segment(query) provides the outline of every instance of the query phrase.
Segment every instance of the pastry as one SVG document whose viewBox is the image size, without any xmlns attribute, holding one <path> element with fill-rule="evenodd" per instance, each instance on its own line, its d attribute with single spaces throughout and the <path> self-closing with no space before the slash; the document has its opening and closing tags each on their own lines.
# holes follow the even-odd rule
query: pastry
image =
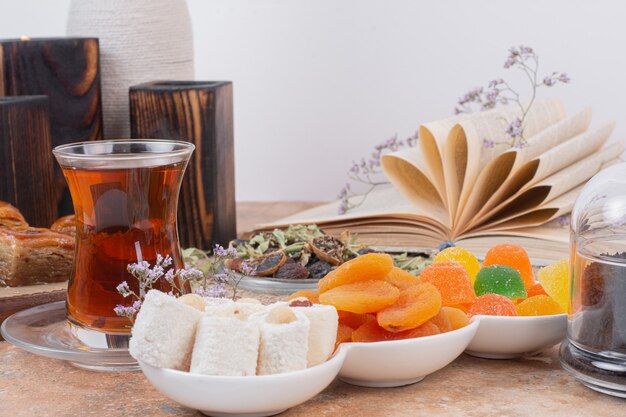
<svg viewBox="0 0 626 417">
<path fill-rule="evenodd" d="M 51 230 L 64 234 L 72 236 L 76 236 L 76 219 L 75 215 L 68 215 L 60 218 L 55 221 L 51 226 Z"/>
<path fill-rule="evenodd" d="M 129 344 L 129 351 L 132 357 L 147 364 L 161 368 L 167 368 L 188 371 L 197 327 L 203 313 L 197 309 L 179 301 L 174 297 L 157 290 L 150 290 L 146 295 L 133 327 L 132 334 Z"/>
<path fill-rule="evenodd" d="M 6 202 L 0 201 L 0 227 L 9 228 L 13 228 L 28 227 L 28 224 L 18 209 L 10 204 Z"/>
<path fill-rule="evenodd" d="M 236 312 L 232 310 L 230 315 L 205 315 L 199 323 L 191 362 L 190 372 L 198 374 L 228 376 L 254 376 L 256 372 L 259 349 L 259 341 L 260 335 L 259 328 L 255 323 L 243 321 Z"/>
<path fill-rule="evenodd" d="M 0 286 L 19 286 L 55 282 L 61 282 L 70 278 L 75 248 L 75 239 L 69 236 L 51 231 L 47 229 L 25 227 L 18 229 L 0 228 Z"/>
<path fill-rule="evenodd" d="M 261 336 L 257 369 L 257 375 L 268 375 L 301 370 L 307 368 L 308 339 L 310 323 L 308 318 L 302 312 L 295 312 L 285 305 L 278 305 L 266 312 L 256 313 L 250 316 L 249 320 L 259 326 Z"/>
<path fill-rule="evenodd" d="M 310 323 L 309 340 L 308 347 L 307 366 L 310 367 L 323 363 L 331 356 L 334 350 L 338 325 L 338 314 L 336 308 L 332 306 L 316 304 L 312 304 L 306 299 L 298 298 L 290 302 L 290 307 L 296 312 L 301 312 L 309 319 Z"/>
</svg>

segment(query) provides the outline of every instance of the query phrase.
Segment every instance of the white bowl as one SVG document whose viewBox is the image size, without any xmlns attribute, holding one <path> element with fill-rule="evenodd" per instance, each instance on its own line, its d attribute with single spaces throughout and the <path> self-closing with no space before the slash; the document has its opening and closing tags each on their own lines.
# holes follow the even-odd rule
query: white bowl
<svg viewBox="0 0 626 417">
<path fill-rule="evenodd" d="M 251 417 L 275 415 L 311 399 L 327 387 L 336 377 L 345 359 L 345 351 L 339 351 L 325 363 L 304 370 L 274 375 L 254 376 L 213 376 L 201 375 L 169 369 L 158 368 L 139 362 L 143 372 L 150 382 L 164 395 L 181 404 L 211 416 L 227 416 L 238 415 Z"/>
<path fill-rule="evenodd" d="M 346 352 L 346 357 L 339 374 L 340 379 L 350 384 L 369 387 L 393 387 L 406 385 L 418 382 L 428 375 L 446 366 L 459 356 L 466 348 L 478 330 L 479 324 L 477 320 L 463 328 L 453 331 L 436 335 L 404 340 L 366 343 L 343 343 L 338 352 Z"/>
<path fill-rule="evenodd" d="M 566 337 L 567 319 L 567 314 L 544 316 L 475 316 L 471 321 L 481 323 L 474 338 L 467 347 L 466 353 L 478 357 L 492 359 L 508 359 L 517 357 L 527 354 L 531 354 L 561 342 Z"/>
</svg>

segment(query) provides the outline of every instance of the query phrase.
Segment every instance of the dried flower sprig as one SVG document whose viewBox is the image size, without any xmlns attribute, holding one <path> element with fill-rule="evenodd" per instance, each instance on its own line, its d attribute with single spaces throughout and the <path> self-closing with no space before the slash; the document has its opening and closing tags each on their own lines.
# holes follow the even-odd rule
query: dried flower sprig
<svg viewBox="0 0 626 417">
<path fill-rule="evenodd" d="M 125 280 L 115 288 L 124 298 L 132 297 L 133 302 L 130 306 L 118 305 L 114 308 L 114 312 L 119 316 L 126 317 L 133 323 L 136 315 L 139 311 L 146 294 L 162 277 L 170 285 L 172 289 L 169 293 L 173 296 L 179 296 L 185 293 L 184 287 L 186 282 L 197 280 L 203 275 L 201 271 L 187 266 L 182 269 L 175 270 L 171 268 L 166 271 L 172 264 L 172 258 L 168 255 L 164 257 L 158 253 L 155 264 L 152 268 L 150 263 L 144 260 L 127 265 L 127 270 L 136 280 L 138 284 L 138 292 L 135 292 Z"/>
<path fill-rule="evenodd" d="M 536 98 L 538 87 L 552 87 L 560 83 L 569 83 L 570 79 L 565 73 L 556 71 L 540 79 L 539 74 L 539 57 L 531 47 L 521 45 L 509 49 L 509 54 L 504 64 L 505 69 L 515 68 L 523 72 L 528 79 L 531 87 L 531 95 L 526 104 L 520 93 L 512 88 L 510 84 L 501 78 L 491 80 L 486 88 L 480 87 L 472 89 L 459 99 L 454 110 L 454 114 L 471 113 L 477 110 L 482 111 L 492 109 L 499 105 L 515 104 L 520 108 L 521 116 L 509 121 L 504 119 L 504 132 L 508 139 L 501 141 L 497 141 L 490 138 L 483 138 L 483 147 L 491 148 L 499 144 L 505 144 L 514 148 L 520 148 L 527 145 L 524 133 L 526 118 Z"/>
<path fill-rule="evenodd" d="M 202 272 L 202 277 L 198 280 L 191 281 L 192 286 L 196 286 L 194 292 L 203 296 L 221 298 L 227 297 L 230 294 L 231 299 L 236 299 L 240 281 L 246 276 L 253 276 L 255 272 L 254 269 L 248 266 L 244 260 L 241 264 L 240 272 L 233 271 L 225 266 L 226 262 L 234 259 L 239 256 L 237 249 L 233 247 L 225 248 L 220 245 L 215 245 L 212 256 L 205 252 L 195 248 L 189 248 L 182 252 L 186 263 L 190 264 L 197 268 Z"/>
<path fill-rule="evenodd" d="M 359 192 L 353 191 L 350 181 L 342 188 L 338 196 L 340 203 L 338 210 L 338 214 L 343 214 L 352 209 L 362 205 L 370 193 L 380 186 L 389 184 L 389 181 L 385 179 L 383 173 L 381 165 L 381 158 L 385 153 L 394 152 L 409 147 L 413 147 L 417 145 L 418 137 L 418 131 L 412 137 L 402 140 L 395 135 L 386 141 L 375 146 L 370 158 L 368 159 L 363 158 L 357 162 L 353 161 L 352 165 L 348 171 L 348 177 L 353 183 L 364 189 Z"/>
</svg>

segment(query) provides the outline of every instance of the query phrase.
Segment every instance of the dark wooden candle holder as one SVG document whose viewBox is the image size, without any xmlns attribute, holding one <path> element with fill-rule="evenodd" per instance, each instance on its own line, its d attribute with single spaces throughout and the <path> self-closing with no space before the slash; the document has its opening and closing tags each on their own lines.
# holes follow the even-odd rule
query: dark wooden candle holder
<svg viewBox="0 0 626 417">
<path fill-rule="evenodd" d="M 162 139 L 175 139 L 194 143 L 196 147 L 184 177 L 179 203 L 178 229 L 182 245 L 210 249 L 214 243 L 225 244 L 236 237 L 235 178 L 234 161 L 232 82 L 187 82 L 167 81 L 142 84 L 130 88 L 131 138 Z"/>
<path fill-rule="evenodd" d="M 102 139 L 102 121 L 98 38 L 52 38 L 50 39 L 20 39 L 0 40 L 0 96 L 47 95 L 49 99 L 50 122 L 52 139 L 48 153 L 55 146 L 73 142 Z M 66 182 L 59 167 L 55 164 L 55 185 L 56 201 L 60 214 L 70 214 L 73 210 Z M 38 171 L 29 171 L 33 174 Z"/>
<path fill-rule="evenodd" d="M 50 227 L 57 217 L 57 208 L 54 190 L 54 164 L 51 149 L 51 134 L 48 98 L 44 96 L 22 96 L 18 97 L 0 97 L 0 200 L 9 202 L 20 210 L 30 225 L 40 227 Z"/>
</svg>

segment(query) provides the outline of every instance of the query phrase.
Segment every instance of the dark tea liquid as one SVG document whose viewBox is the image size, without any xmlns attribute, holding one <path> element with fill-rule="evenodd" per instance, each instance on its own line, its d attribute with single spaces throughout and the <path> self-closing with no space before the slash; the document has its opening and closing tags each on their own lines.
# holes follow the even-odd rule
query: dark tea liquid
<svg viewBox="0 0 626 417">
<path fill-rule="evenodd" d="M 76 324 L 109 333 L 128 333 L 131 324 L 129 320 L 115 314 L 114 309 L 118 303 L 128 307 L 133 301 L 132 297 L 123 298 L 115 288 L 125 280 L 134 292 L 139 293 L 137 280 L 127 272 L 127 265 L 143 260 L 154 266 L 158 254 L 163 256 L 170 255 L 173 260 L 171 267 L 178 269 L 184 266 L 178 242 L 176 223 L 176 208 L 180 184 L 186 162 L 177 162 L 169 165 L 112 169 L 90 169 L 62 167 L 71 192 L 77 219 L 77 251 L 73 274 L 69 282 L 67 302 L 68 318 Z M 163 279 L 152 287 L 168 292 L 171 288 Z"/>
</svg>

